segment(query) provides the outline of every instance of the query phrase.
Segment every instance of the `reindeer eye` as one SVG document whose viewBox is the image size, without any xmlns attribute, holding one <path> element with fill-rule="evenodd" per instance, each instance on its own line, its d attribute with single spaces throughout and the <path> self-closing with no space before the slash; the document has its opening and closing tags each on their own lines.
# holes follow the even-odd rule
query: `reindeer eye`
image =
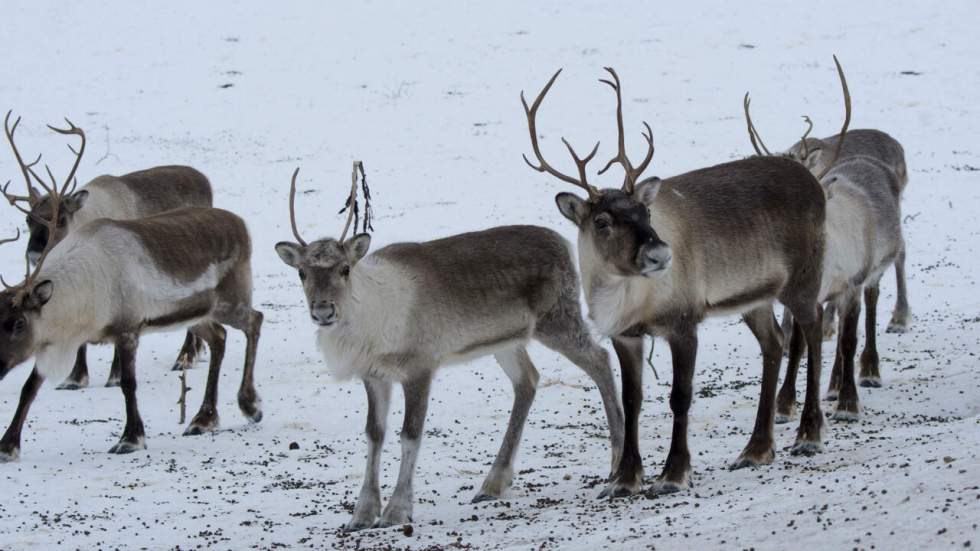
<svg viewBox="0 0 980 551">
<path fill-rule="evenodd" d="M 23 318 L 17 318 L 15 319 L 9 319 L 4 322 L 4 328 L 7 332 L 12 334 L 17 335 L 23 332 L 25 326 L 25 322 Z"/>
<path fill-rule="evenodd" d="M 341 275 L 345 278 L 349 277 L 350 273 L 350 267 L 349 265 L 345 265 L 342 269 L 341 271 Z"/>
<path fill-rule="evenodd" d="M 609 221 L 605 218 L 600 217 L 594 220 L 594 227 L 598 230 L 604 230 L 610 227 Z"/>
<path fill-rule="evenodd" d="M 301 280 L 301 281 L 305 281 L 307 276 L 305 270 L 299 268 L 298 273 Z"/>
</svg>

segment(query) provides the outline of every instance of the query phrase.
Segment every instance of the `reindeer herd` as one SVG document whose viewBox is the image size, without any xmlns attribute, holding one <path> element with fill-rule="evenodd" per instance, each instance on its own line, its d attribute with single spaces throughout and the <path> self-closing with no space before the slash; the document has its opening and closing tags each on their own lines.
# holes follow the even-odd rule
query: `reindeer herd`
<svg viewBox="0 0 980 551">
<path fill-rule="evenodd" d="M 641 492 L 644 472 L 637 434 L 642 401 L 643 337 L 663 337 L 670 347 L 674 374 L 669 401 L 673 417 L 671 443 L 664 466 L 649 491 L 660 494 L 688 488 L 692 469 L 687 433 L 700 323 L 709 316 L 741 315 L 763 352 L 760 398 L 752 436 L 730 467 L 762 466 L 775 460 L 774 425 L 796 417 L 796 376 L 804 350 L 807 354 L 806 391 L 792 454 L 817 454 L 823 447 L 820 393 L 821 343 L 839 316 L 837 347 L 827 398 L 836 400 L 834 420 L 854 420 L 860 413 L 854 366 L 862 295 L 866 307 L 865 346 L 859 360 L 861 386 L 881 386 L 876 340 L 878 284 L 886 268 L 895 265 L 899 297 L 888 331 L 905 331 L 909 322 L 899 201 L 908 177 L 901 145 L 878 130 L 848 130 L 852 106 L 844 73 L 835 57 L 846 111 L 841 133 L 821 140 L 805 136 L 784 153 L 772 154 L 751 122 L 748 93 L 743 104 L 749 137 L 757 155 L 667 178 L 641 178 L 655 155 L 652 130 L 644 123 L 645 156 L 635 166 L 626 153 L 621 80 L 612 68 L 602 81 L 615 92 L 618 151 L 597 174 L 618 165 L 625 174 L 620 188 L 600 188 L 588 182 L 588 164 L 598 153 L 598 144 L 583 158 L 562 138 L 578 171 L 566 175 L 547 162 L 538 143 L 537 112 L 562 71 L 555 73 L 530 105 L 521 93 L 535 163 L 524 157 L 530 168 L 582 189 L 586 196 L 562 192 L 555 197 L 559 212 L 578 228 L 577 265 L 572 245 L 550 228 L 507 225 L 420 243 L 394 243 L 372 251 L 367 215 L 359 233 L 357 220 L 358 172 L 366 195 L 363 166 L 355 162 L 347 204 L 348 220 L 338 238 L 302 239 L 296 224 L 296 168 L 290 185 L 289 214 L 295 240 L 274 246 L 282 261 L 296 270 L 327 366 L 339 378 L 360 378 L 367 393 L 367 460 L 362 488 L 348 530 L 411 522 L 413 481 L 434 373 L 441 367 L 492 354 L 513 384 L 514 402 L 500 449 L 474 501 L 499 499 L 512 483 L 515 457 L 540 376 L 526 349 L 532 339 L 563 355 L 595 381 L 609 426 L 611 466 L 606 498 Z M 2 190 L 10 204 L 26 215 L 29 234 L 24 281 L 0 291 L 0 377 L 33 356 L 35 362 L 10 425 L 0 441 L 0 462 L 19 458 L 21 432 L 30 406 L 44 380 L 62 381 L 58 388 L 77 389 L 89 385 L 85 348 L 88 343 L 111 343 L 116 349 L 107 385 L 122 387 L 127 424 L 110 453 L 127 453 L 146 448 L 136 396 L 136 353 L 141 335 L 152 331 L 187 330 L 174 369 L 186 369 L 207 344 L 210 355 L 205 398 L 184 435 L 201 434 L 218 428 L 217 391 L 228 325 L 246 334 L 246 353 L 238 403 L 247 420 L 260 422 L 263 410 L 252 380 L 263 315 L 252 307 L 251 243 L 244 221 L 234 214 L 214 207 L 208 178 L 190 167 L 164 166 L 120 176 L 101 176 L 79 189 L 75 175 L 85 149 L 85 133 L 73 124 L 52 131 L 81 140 L 70 173 L 60 181 L 39 159 L 26 163 L 15 144 L 16 121 L 7 113 L 4 130 L 26 185 L 26 196 Z M 400 470 L 391 498 L 382 510 L 379 468 L 394 383 L 401 384 L 405 399 Z M 582 291 L 593 330 L 611 340 L 620 365 L 622 402 L 606 350 L 598 344 L 579 304 Z M 783 351 L 789 358 L 782 388 L 777 390 Z M 782 328 L 773 313 L 776 301 L 784 306 Z"/>
</svg>

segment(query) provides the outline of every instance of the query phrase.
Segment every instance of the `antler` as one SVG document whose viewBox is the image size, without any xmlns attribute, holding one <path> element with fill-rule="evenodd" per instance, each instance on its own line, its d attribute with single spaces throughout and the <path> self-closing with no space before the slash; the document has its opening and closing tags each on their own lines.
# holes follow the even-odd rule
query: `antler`
<svg viewBox="0 0 980 551">
<path fill-rule="evenodd" d="M 21 120 L 19 115 L 11 127 L 9 123 L 12 114 L 12 110 L 8 110 L 4 119 L 4 127 L 7 140 L 12 149 L 19 167 L 25 180 L 28 192 L 28 196 L 19 196 L 7 193 L 7 189 L 9 182 L 3 187 L 3 194 L 11 204 L 23 212 L 28 213 L 28 211 L 15 203 L 26 202 L 32 207 L 40 198 L 39 195 L 31 184 L 31 175 L 37 178 L 31 169 L 41 160 L 41 154 L 31 163 L 25 163 L 15 143 L 14 135 Z"/>
<path fill-rule="evenodd" d="M 65 118 L 65 122 L 70 126 L 66 129 L 57 128 L 47 124 L 48 128 L 57 133 L 64 135 L 75 135 L 79 136 L 81 140 L 78 152 L 69 143 L 66 147 L 76 156 L 75 161 L 58 194 L 63 196 L 66 192 L 71 193 L 77 185 L 77 178 L 75 178 L 75 174 L 78 168 L 86 146 L 86 137 L 83 130 L 74 125 L 69 119 Z M 69 184 L 73 184 L 71 190 L 68 189 Z"/>
<path fill-rule="evenodd" d="M 7 244 L 5 243 L 13 242 L 18 240 L 21 234 L 19 227 L 17 230 L 17 235 L 14 237 L 0 240 L 0 245 Z M 16 286 L 11 286 L 6 283 L 3 279 L 2 275 L 0 275 L 0 283 L 7 289 L 11 289 Z"/>
<path fill-rule="evenodd" d="M 65 118 L 69 125 L 69 129 L 60 129 L 47 125 L 50 129 L 60 134 L 78 135 L 82 140 L 78 152 L 69 145 L 69 149 L 75 154 L 76 158 L 72 168 L 64 183 L 60 187 L 49 166 L 45 165 L 46 172 L 51 181 L 50 186 L 43 181 L 33 170 L 33 166 L 39 162 L 41 157 L 29 164 L 25 164 L 14 142 L 14 134 L 21 119 L 18 117 L 11 128 L 9 121 L 12 111 L 8 111 L 4 121 L 6 137 L 14 153 L 26 181 L 29 195 L 25 197 L 6 193 L 9 182 L 2 189 L 4 195 L 11 204 L 20 210 L 32 216 L 41 224 L 45 225 L 52 236 L 57 227 L 62 199 L 72 182 L 77 182 L 75 175 L 85 148 L 86 137 L 83 131 Z M 26 200 L 32 206 L 41 199 L 31 185 L 32 176 L 49 195 L 51 207 L 51 219 L 45 219 L 35 216 L 16 203 Z M 40 272 L 44 261 L 56 242 L 50 238 L 32 270 L 30 262 L 26 262 L 25 279 L 18 287 L 25 291 L 31 288 L 34 280 Z M 4 282 L 2 284 L 8 288 L 12 288 Z M 11 241 L 3 240 L 0 244 Z"/>
<path fill-rule="evenodd" d="M 542 101 L 562 71 L 560 68 L 551 78 L 529 108 L 522 90 L 521 95 L 521 100 L 527 117 L 532 149 L 540 164 L 536 166 L 523 154 L 524 161 L 533 169 L 539 172 L 545 172 L 561 180 L 586 190 L 591 200 L 599 196 L 599 190 L 587 183 L 586 165 L 596 155 L 599 145 L 599 141 L 585 158 L 580 158 L 565 138 L 560 138 L 571 155 L 577 167 L 579 174 L 578 180 L 555 169 L 544 160 L 539 147 L 536 126 L 536 113 Z"/>
<path fill-rule="evenodd" d="M 846 132 L 850 122 L 851 116 L 851 99 L 845 76 L 842 68 L 835 54 L 833 58 L 840 78 L 843 91 L 845 106 L 845 119 L 838 139 L 833 158 L 826 166 L 817 178 L 819 180 L 828 173 L 838 159 L 842 149 Z"/>
<path fill-rule="evenodd" d="M 769 156 L 772 154 L 765 145 L 754 126 L 749 113 L 750 101 L 749 94 L 747 91 L 743 99 L 743 107 L 746 119 L 748 131 L 751 143 L 758 156 Z"/>
<path fill-rule="evenodd" d="M 292 175 L 289 199 L 289 205 L 290 221 L 293 233 L 298 243 L 306 248 L 307 244 L 300 235 L 297 228 L 294 203 L 295 202 L 296 186 L 296 178 L 301 168 L 297 167 Z"/>
<path fill-rule="evenodd" d="M 806 131 L 803 135 L 801 139 L 803 150 L 803 154 L 802 156 L 805 160 L 808 156 L 808 148 L 806 140 L 811 131 L 813 127 L 813 123 L 809 116 L 804 115 L 803 117 L 804 121 L 809 125 Z"/>
<path fill-rule="evenodd" d="M 628 158 L 626 153 L 622 107 L 621 88 L 620 80 L 615 70 L 609 67 L 604 68 L 612 77 L 613 81 L 600 78 L 600 82 L 607 84 L 615 91 L 617 102 L 617 109 L 616 114 L 618 129 L 618 154 L 609 161 L 598 173 L 600 175 L 607 171 L 614 163 L 619 163 L 625 171 L 624 183 L 622 189 L 626 194 L 632 194 L 637 179 L 648 166 L 654 154 L 652 131 L 648 123 L 644 121 L 643 124 L 646 130 L 642 134 L 648 145 L 648 150 L 646 156 L 639 166 L 634 168 Z"/>
<path fill-rule="evenodd" d="M 363 167 L 361 161 L 354 161 L 352 167 L 351 184 L 351 188 L 347 203 L 348 215 L 344 228 L 340 236 L 339 240 L 342 244 L 344 240 L 355 216 L 355 212 L 357 209 L 356 201 L 357 193 L 357 175 L 359 168 L 363 175 Z M 356 230 L 356 223 L 355 225 L 355 232 Z"/>
</svg>

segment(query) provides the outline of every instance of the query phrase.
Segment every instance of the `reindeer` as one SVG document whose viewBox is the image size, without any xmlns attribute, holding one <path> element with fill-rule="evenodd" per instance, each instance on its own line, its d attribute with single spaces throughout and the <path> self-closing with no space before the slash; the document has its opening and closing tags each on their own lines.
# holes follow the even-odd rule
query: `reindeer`
<svg viewBox="0 0 980 551">
<path fill-rule="evenodd" d="M 492 354 L 513 384 L 514 401 L 504 439 L 492 467 L 473 502 L 498 499 L 512 482 L 514 459 L 540 377 L 525 348 L 532 338 L 565 356 L 594 380 L 602 397 L 611 437 L 612 468 L 616 469 L 623 440 L 622 415 L 606 351 L 594 342 L 580 313 L 578 280 L 569 244 L 554 231 L 534 226 L 506 226 L 419 243 L 395 243 L 367 255 L 371 240 L 369 233 L 358 233 L 347 239 L 350 214 L 339 239 L 323 238 L 307 244 L 297 230 L 294 204 L 298 169 L 292 175 L 289 201 L 292 230 L 297 242 L 280 242 L 275 247 L 283 262 L 297 270 L 327 365 L 338 378 L 361 378 L 367 393 L 367 463 L 363 485 L 348 530 L 395 525 L 412 520 L 414 471 L 424 425 L 431 381 L 438 368 Z M 382 514 L 380 505 L 379 462 L 386 429 L 392 383 L 401 383 L 405 399 L 400 471 L 393 494 Z M 348 204 L 356 207 L 356 173 L 364 168 L 356 162 Z"/>
<path fill-rule="evenodd" d="M 886 332 L 903 332 L 908 328 L 909 314 L 905 277 L 905 242 L 901 227 L 900 200 L 908 179 L 902 146 L 888 134 L 877 130 L 850 130 L 822 140 L 808 137 L 814 125 L 809 117 L 804 115 L 808 127 L 801 139 L 782 155 L 802 163 L 827 187 L 826 179 L 835 167 L 846 164 L 850 167 L 846 176 L 850 185 L 867 184 L 867 197 L 880 199 L 882 204 L 871 209 L 851 209 L 855 213 L 869 216 L 865 227 L 849 236 L 853 240 L 859 239 L 868 232 L 874 232 L 878 241 L 867 248 L 868 254 L 885 252 L 886 257 L 866 259 L 868 272 L 845 273 L 840 266 L 828 267 L 832 272 L 824 277 L 852 277 L 850 284 L 865 291 L 867 342 L 862 358 L 860 385 L 866 387 L 881 387 L 881 380 L 875 338 L 880 275 L 869 280 L 866 276 L 875 272 L 873 262 L 885 261 L 888 266 L 894 263 L 898 288 L 896 306 Z M 790 361 L 787 376 L 777 402 L 777 423 L 790 421 L 795 402 L 795 368 Z M 824 335 L 828 338 L 834 335 L 834 319 L 841 302 L 850 300 L 846 293 L 839 292 L 828 298 L 824 316 Z M 771 155 L 751 120 L 747 100 L 744 107 L 750 139 L 757 155 Z M 838 350 L 827 398 L 833 400 L 837 398 L 843 334 L 838 339 Z M 838 406 L 837 418 L 853 419 L 858 411 L 856 403 Z M 790 338 L 792 330 L 792 316 L 786 311 L 783 318 L 783 332 Z M 841 242 L 834 246 L 848 252 L 849 243 Z M 839 230 L 828 222 L 828 233 Z M 892 225 L 893 217 L 898 217 L 898 225 Z M 825 151 L 835 151 L 832 159 Z M 793 339 L 788 339 L 790 349 Z M 891 254 L 893 246 L 897 252 Z"/>
<path fill-rule="evenodd" d="M 251 307 L 250 239 L 244 222 L 232 213 L 215 208 L 187 207 L 136 220 L 97 219 L 68 233 L 57 248 L 51 238 L 33 266 L 28 263 L 23 282 L 0 291 L 0 378 L 33 355 L 36 364 L 23 388 L 15 417 L 0 441 L 0 462 L 18 459 L 21 431 L 30 405 L 45 378 L 63 377 L 79 345 L 92 342 L 112 342 L 118 349 L 127 420 L 120 440 L 108 452 L 127 453 L 145 448 L 144 428 L 136 403 L 135 355 L 141 334 L 189 326 L 192 333 L 206 342 L 211 352 L 208 379 L 201 408 L 183 434 L 192 435 L 214 430 L 218 426 L 217 399 L 218 380 L 225 347 L 225 324 L 245 332 L 247 342 L 244 373 L 237 400 L 244 415 L 253 423 L 262 420 L 260 401 L 253 385 L 253 369 L 263 315 Z M 49 184 L 37 178 L 50 199 L 51 217 L 40 221 L 53 236 L 72 179 L 59 184 L 48 168 Z M 57 131 L 83 137 L 83 132 L 69 122 L 71 128 Z"/>
<path fill-rule="evenodd" d="M 669 403 L 674 416 L 672 439 L 665 466 L 651 490 L 657 494 L 688 488 L 691 470 L 687 428 L 700 321 L 709 316 L 739 314 L 759 341 L 763 357 L 762 389 L 753 434 L 731 468 L 767 464 L 774 460 L 773 427 L 775 397 L 783 339 L 772 310 L 776 299 L 791 308 L 810 347 L 806 401 L 792 454 L 810 454 L 822 450 L 822 420 L 819 398 L 821 308 L 818 299 L 824 250 L 825 198 L 818 182 L 804 167 L 787 159 L 752 158 L 722 164 L 665 179 L 654 178 L 638 181 L 654 154 L 653 133 L 645 122 L 646 157 L 635 167 L 626 154 L 620 79 L 612 68 L 605 68 L 612 80 L 601 79 L 615 91 L 619 151 L 598 174 L 618 163 L 626 172 L 621 189 L 599 189 L 587 182 L 586 165 L 596 155 L 598 144 L 583 158 L 562 138 L 579 172 L 577 177 L 557 171 L 544 159 L 539 146 L 535 115 L 562 70 L 554 74 L 530 106 L 521 94 L 536 164 L 524 157 L 529 167 L 585 190 L 587 198 L 564 192 L 555 197 L 559 211 L 578 228 L 579 263 L 590 316 L 602 334 L 611 337 L 621 365 L 622 391 L 626 422 L 626 437 L 619 467 L 603 497 L 637 493 L 642 483 L 643 470 L 638 441 L 638 421 L 642 399 L 643 335 L 663 336 L 671 347 L 673 380 Z"/>
<path fill-rule="evenodd" d="M 821 139 L 807 137 L 814 127 L 810 117 L 804 117 L 808 127 L 802 138 L 782 155 L 800 162 L 810 170 L 815 176 L 825 174 L 831 168 L 829 152 L 839 150 L 837 162 L 842 162 L 853 157 L 862 156 L 872 157 L 882 163 L 894 172 L 899 183 L 898 190 L 899 201 L 908 181 L 908 175 L 903 148 L 899 142 L 885 132 L 873 129 L 857 129 L 848 131 L 844 140 L 840 140 L 841 133 Z M 910 321 L 910 309 L 908 304 L 905 265 L 906 251 L 904 241 L 894 263 L 897 288 L 897 295 L 892 317 L 886 331 L 890 333 L 902 333 L 907 331 Z M 831 337 L 834 332 L 834 320 L 836 313 L 836 304 L 832 301 L 825 310 L 824 319 L 824 332 L 826 337 Z M 757 135 L 756 151 L 760 154 L 771 154 Z M 784 317 L 784 331 L 787 335 L 791 327 L 791 319 Z"/>
<path fill-rule="evenodd" d="M 857 342 L 857 327 L 861 309 L 860 297 L 863 292 L 867 309 L 865 321 L 865 347 L 860 358 L 862 386 L 881 386 L 878 354 L 876 344 L 876 309 L 879 292 L 879 282 L 884 272 L 895 260 L 902 249 L 900 202 L 898 196 L 902 181 L 889 166 L 873 157 L 854 156 L 830 166 L 821 181 L 827 191 L 827 250 L 820 297 L 821 301 L 836 305 L 840 312 L 837 348 L 828 396 L 837 399 L 834 420 L 853 421 L 859 419 L 860 409 L 854 378 L 854 360 Z M 777 415 L 790 419 L 795 412 L 795 380 L 803 345 L 794 324 L 786 378 L 777 398 Z"/>
<path fill-rule="evenodd" d="M 51 238 L 56 245 L 70 232 L 98 218 L 132 219 L 144 217 L 184 206 L 210 207 L 212 203 L 212 190 L 207 178 L 197 170 L 184 166 L 161 166 L 116 177 L 108 175 L 99 176 L 77 191 L 73 189 L 64 197 L 57 225 L 50 234 L 44 221 L 51 218 L 51 197 L 42 196 L 31 183 L 31 177 L 38 177 L 32 169 L 40 160 L 40 155 L 33 163 L 25 164 L 15 143 L 14 136 L 20 117 L 10 127 L 9 120 L 12 112 L 8 111 L 5 120 L 5 133 L 27 184 L 27 196 L 18 196 L 7 192 L 8 182 L 2 190 L 8 201 L 26 215 L 29 233 L 27 256 L 32 263 L 37 261 Z M 86 357 L 86 344 L 78 349 L 73 369 L 65 381 L 58 385 L 57 389 L 75 390 L 88 386 L 89 378 Z M 202 341 L 189 332 L 173 369 L 178 370 L 189 368 L 204 345 Z M 120 379 L 119 353 L 116 349 L 105 387 L 118 386 Z M 77 153 L 79 162 L 86 147 L 83 139 Z M 77 161 L 71 171 L 71 180 L 78 167 Z"/>
</svg>

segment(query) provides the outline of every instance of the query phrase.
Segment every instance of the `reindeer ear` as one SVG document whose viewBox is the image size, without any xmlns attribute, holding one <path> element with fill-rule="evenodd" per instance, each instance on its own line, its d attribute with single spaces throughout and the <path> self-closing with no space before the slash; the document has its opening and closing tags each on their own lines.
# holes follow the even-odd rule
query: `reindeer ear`
<svg viewBox="0 0 980 551">
<path fill-rule="evenodd" d="M 652 204 L 662 184 L 662 180 L 658 177 L 652 177 L 644 180 L 637 184 L 634 194 L 634 198 L 638 201 L 646 205 Z"/>
<path fill-rule="evenodd" d="M 823 149 L 818 146 L 814 147 L 809 147 L 806 158 L 803 161 L 804 165 L 811 169 L 814 169 L 819 166 L 821 159 L 823 155 Z"/>
<path fill-rule="evenodd" d="M 53 293 L 53 282 L 49 280 L 45 280 L 34 286 L 29 295 L 30 306 L 34 308 L 39 308 L 45 305 L 50 299 Z"/>
<path fill-rule="evenodd" d="M 294 268 L 298 268 L 302 258 L 302 247 L 298 244 L 284 241 L 276 244 L 275 248 L 278 254 L 284 263 Z"/>
<path fill-rule="evenodd" d="M 561 214 L 577 225 L 581 224 L 588 212 L 588 207 L 585 200 L 571 193 L 563 192 L 556 195 L 555 201 Z"/>
<path fill-rule="evenodd" d="M 365 256 L 369 250 L 371 239 L 370 234 L 364 233 L 354 235 L 354 236 L 345 241 L 343 245 L 346 252 L 351 263 L 355 263 Z"/>
<path fill-rule="evenodd" d="M 66 198 L 63 206 L 68 214 L 72 214 L 82 208 L 87 200 L 89 193 L 87 190 L 80 190 Z"/>
</svg>

